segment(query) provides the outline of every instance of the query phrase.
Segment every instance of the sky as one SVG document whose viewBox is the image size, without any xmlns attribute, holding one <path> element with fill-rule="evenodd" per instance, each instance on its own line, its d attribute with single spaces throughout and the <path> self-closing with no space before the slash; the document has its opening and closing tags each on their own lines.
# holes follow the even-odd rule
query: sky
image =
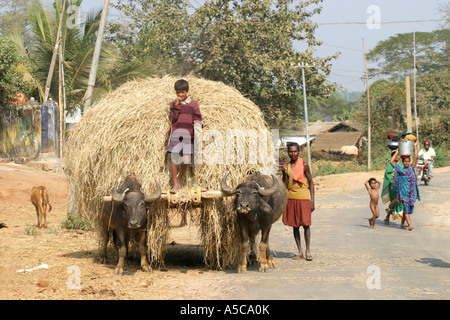
<svg viewBox="0 0 450 320">
<path fill-rule="evenodd" d="M 338 82 L 348 91 L 364 91 L 366 87 L 363 48 L 363 38 L 366 53 L 375 47 L 377 43 L 397 34 L 412 32 L 427 32 L 442 28 L 443 21 L 428 21 L 442 19 L 442 15 L 439 11 L 440 5 L 448 4 L 450 0 L 322 0 L 322 12 L 311 19 L 320 25 L 315 32 L 316 39 L 323 41 L 322 46 L 316 48 L 315 57 L 325 57 L 340 51 L 340 57 L 332 62 L 332 72 L 328 79 L 332 82 Z M 92 8 L 101 9 L 103 5 L 104 0 L 84 0 L 82 11 Z M 305 48 L 302 43 L 295 44 L 295 49 L 300 51 Z M 197 6 L 203 2 L 202 0 L 190 0 L 193 5 Z M 295 4 L 301 0 L 294 0 Z"/>
<path fill-rule="evenodd" d="M 328 80 L 335 82 L 339 82 L 349 91 L 362 91 L 366 90 L 363 44 L 363 38 L 366 53 L 375 47 L 377 43 L 397 34 L 412 32 L 427 32 L 442 28 L 443 21 L 427 22 L 418 22 L 418 21 L 443 19 L 439 9 L 440 5 L 448 4 L 450 0 L 324 0 L 322 4 L 322 12 L 312 20 L 320 25 L 316 32 L 316 38 L 323 41 L 323 45 L 317 49 L 317 56 L 323 57 L 341 51 L 340 57 L 333 62 L 332 73 Z M 330 24 L 328 23 L 359 22 L 359 24 Z M 405 23 L 390 23 L 396 21 L 416 21 Z M 378 15 L 380 23 L 376 25 Z"/>
</svg>

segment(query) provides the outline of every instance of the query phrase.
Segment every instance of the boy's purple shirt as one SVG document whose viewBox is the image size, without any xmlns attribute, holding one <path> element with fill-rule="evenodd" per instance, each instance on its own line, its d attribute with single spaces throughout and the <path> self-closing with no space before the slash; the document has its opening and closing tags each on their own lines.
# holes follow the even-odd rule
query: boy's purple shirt
<svg viewBox="0 0 450 320">
<path fill-rule="evenodd" d="M 175 105 L 175 101 L 170 102 L 170 111 L 169 118 L 171 122 L 171 128 L 168 134 L 171 135 L 178 129 L 184 129 L 178 131 L 180 132 L 179 136 L 185 138 L 189 138 L 192 142 L 194 139 L 194 123 L 198 122 L 202 123 L 202 116 L 200 110 L 199 105 L 197 101 L 192 99 L 185 104 Z M 185 135 L 186 131 L 189 132 L 189 137 Z"/>
</svg>

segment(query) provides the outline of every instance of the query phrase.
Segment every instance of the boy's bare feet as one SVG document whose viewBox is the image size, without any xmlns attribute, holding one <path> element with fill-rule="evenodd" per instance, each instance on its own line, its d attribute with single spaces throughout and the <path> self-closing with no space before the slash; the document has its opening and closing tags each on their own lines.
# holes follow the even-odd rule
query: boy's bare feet
<svg viewBox="0 0 450 320">
<path fill-rule="evenodd" d="M 169 191 L 172 193 L 176 193 L 181 187 L 179 183 L 180 182 L 175 182 L 173 188 Z"/>
</svg>

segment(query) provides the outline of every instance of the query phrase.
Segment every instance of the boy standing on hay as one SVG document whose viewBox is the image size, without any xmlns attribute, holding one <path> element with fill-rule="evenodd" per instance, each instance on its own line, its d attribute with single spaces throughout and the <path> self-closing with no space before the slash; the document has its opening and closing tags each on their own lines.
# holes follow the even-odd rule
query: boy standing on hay
<svg viewBox="0 0 450 320">
<path fill-rule="evenodd" d="M 170 103 L 170 111 L 169 118 L 171 122 L 171 128 L 169 132 L 170 137 L 167 152 L 171 154 L 171 169 L 173 184 L 172 193 L 177 192 L 181 187 L 180 181 L 186 173 L 187 165 L 191 163 L 191 157 L 194 152 L 194 130 L 202 129 L 202 117 L 198 102 L 188 97 L 189 88 L 189 84 L 185 79 L 176 80 L 174 87 L 176 94 L 176 99 Z M 180 165 L 180 169 L 178 174 L 178 165 Z"/>
</svg>

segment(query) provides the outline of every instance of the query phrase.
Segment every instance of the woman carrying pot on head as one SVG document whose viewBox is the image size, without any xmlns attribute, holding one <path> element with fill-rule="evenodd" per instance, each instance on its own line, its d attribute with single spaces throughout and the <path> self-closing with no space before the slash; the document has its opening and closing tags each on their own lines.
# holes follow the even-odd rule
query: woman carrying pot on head
<svg viewBox="0 0 450 320">
<path fill-rule="evenodd" d="M 403 209 L 402 227 L 408 227 L 408 230 L 412 230 L 411 219 L 410 215 L 414 212 L 414 207 L 416 199 L 420 200 L 419 190 L 414 169 L 417 163 L 418 149 L 417 150 L 418 142 L 417 140 L 414 144 L 414 160 L 411 159 L 412 155 L 400 155 L 402 160 L 403 168 L 398 164 L 395 163 L 395 159 L 399 152 L 398 149 L 391 159 L 391 165 L 394 166 L 394 188 L 398 201 L 402 203 Z M 406 221 L 407 226 L 404 225 Z"/>
<path fill-rule="evenodd" d="M 393 186 L 394 180 L 394 165 L 391 164 L 391 161 L 389 161 L 386 168 L 385 172 L 384 179 L 381 196 L 383 203 L 385 204 L 389 202 L 388 208 L 386 210 L 386 216 L 384 220 L 384 224 L 390 224 L 390 218 L 391 214 L 394 220 L 403 218 L 403 207 L 402 203 L 398 200 Z M 397 164 L 403 168 L 403 164 L 400 160 L 400 155 L 397 150 L 391 152 L 391 156 L 394 156 L 394 164 Z"/>
</svg>

